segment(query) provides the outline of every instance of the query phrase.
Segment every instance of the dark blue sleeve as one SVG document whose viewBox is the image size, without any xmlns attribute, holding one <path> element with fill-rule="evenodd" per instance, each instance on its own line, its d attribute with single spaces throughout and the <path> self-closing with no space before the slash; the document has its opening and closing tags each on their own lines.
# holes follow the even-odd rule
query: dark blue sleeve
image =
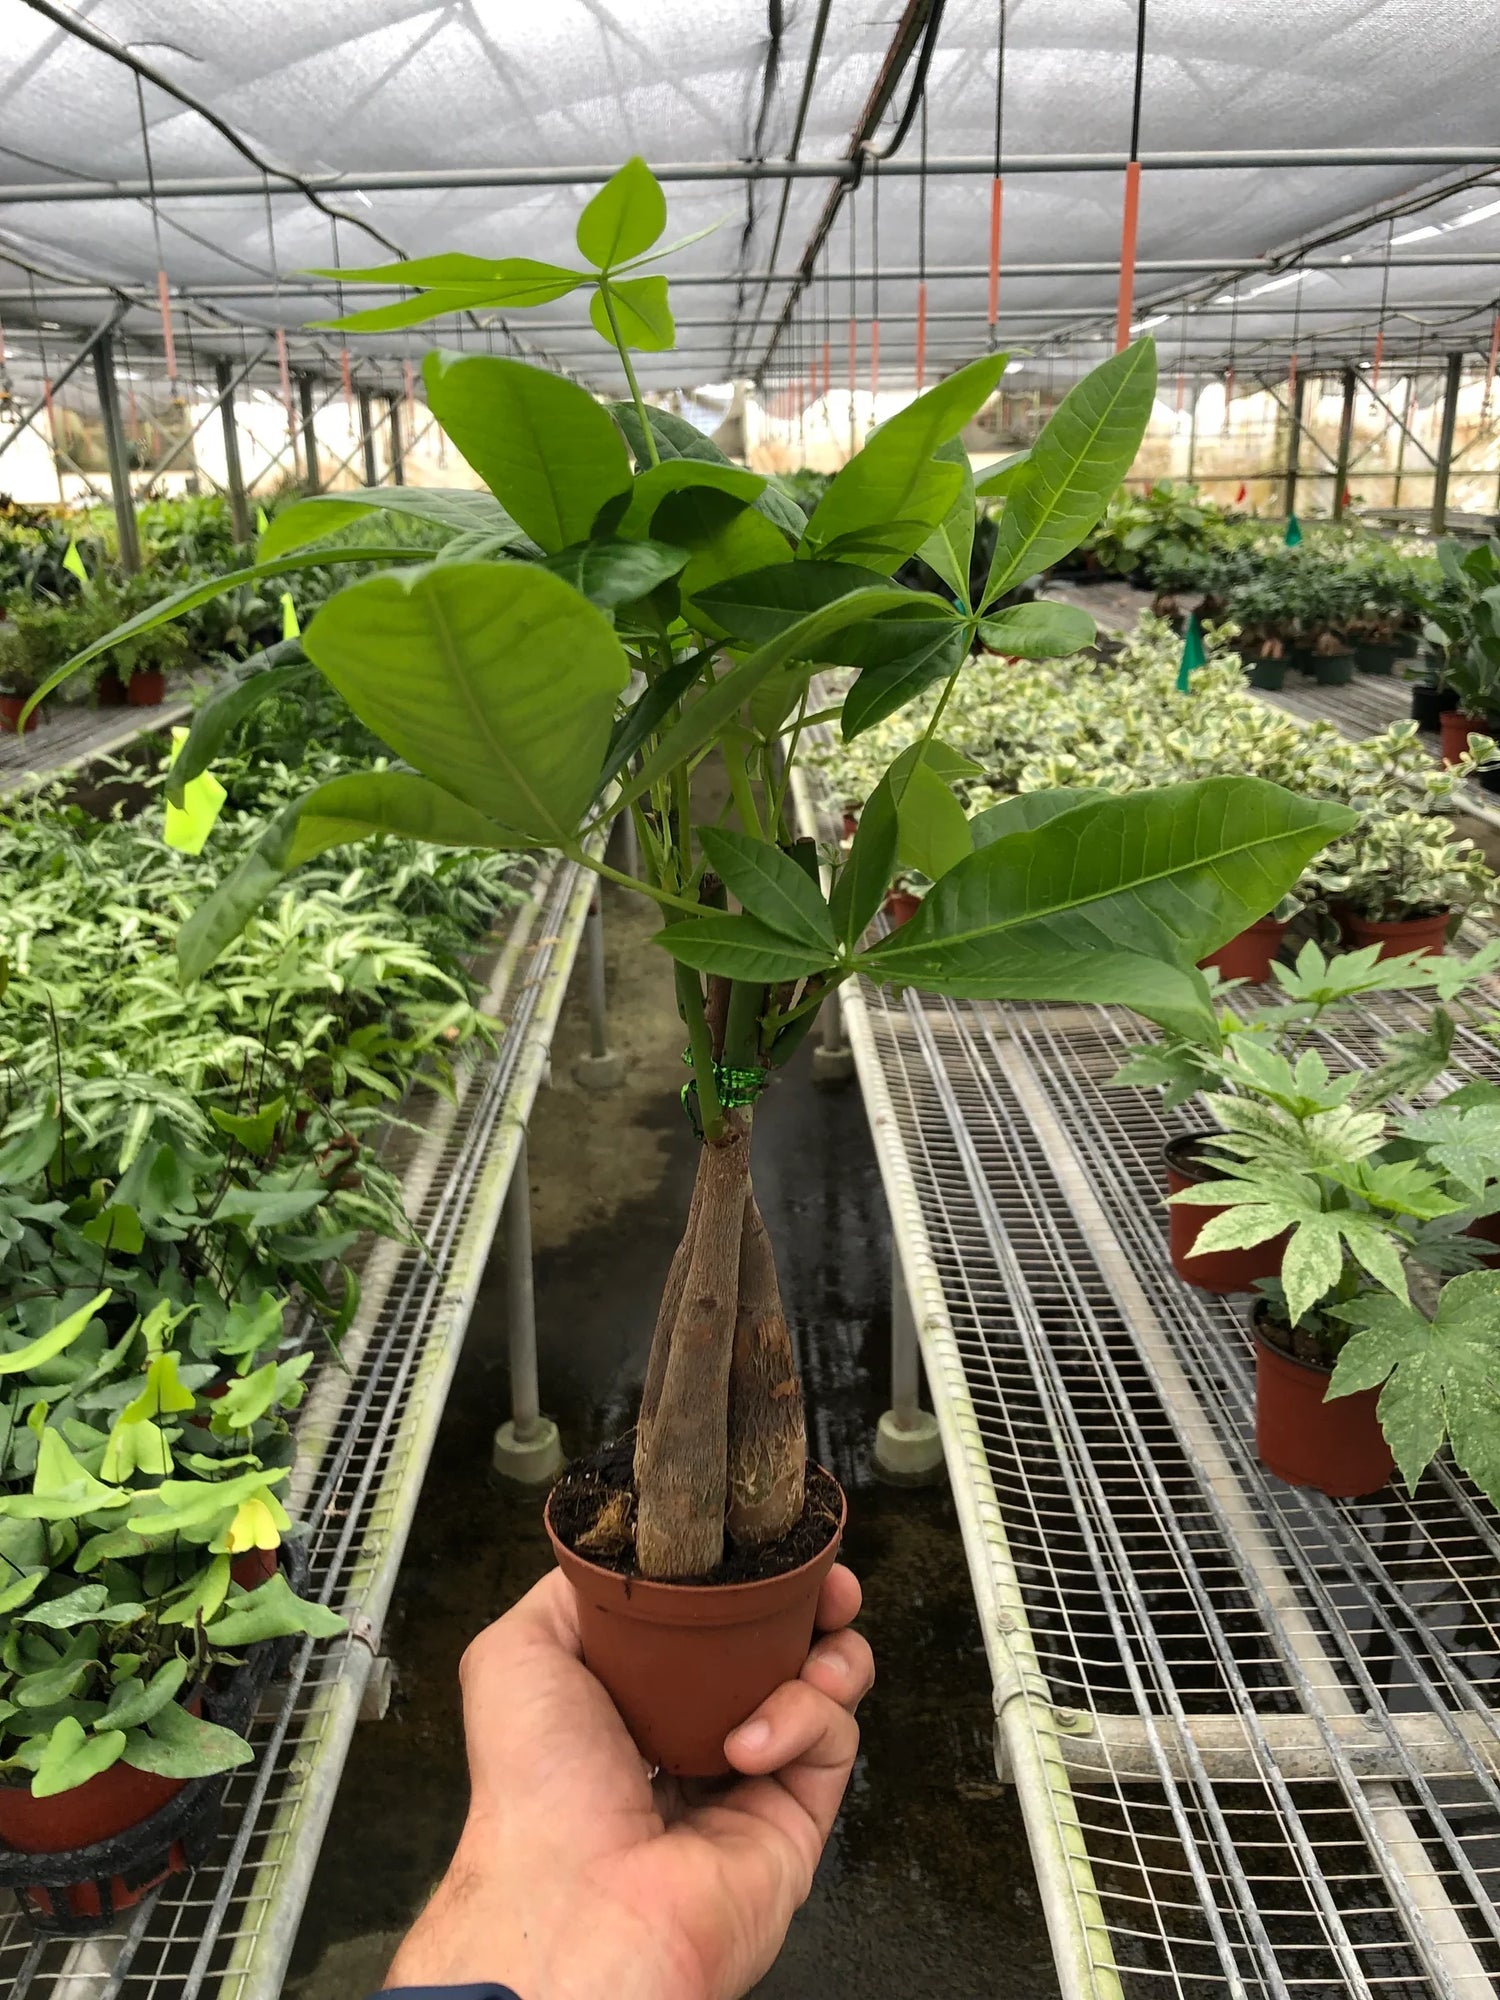
<svg viewBox="0 0 1500 2000">
<path fill-rule="evenodd" d="M 370 2000 L 518 2000 L 518 1996 L 510 1988 L 496 1984 L 479 1983 L 473 1984 L 413 1987 L 384 1989 Z"/>
</svg>

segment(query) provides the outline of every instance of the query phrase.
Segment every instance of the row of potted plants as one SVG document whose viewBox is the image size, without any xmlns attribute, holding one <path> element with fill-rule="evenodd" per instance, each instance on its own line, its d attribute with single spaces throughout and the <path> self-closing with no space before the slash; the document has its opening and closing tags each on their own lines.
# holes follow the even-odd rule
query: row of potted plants
<svg viewBox="0 0 1500 2000">
<path fill-rule="evenodd" d="M 330 778 L 371 754 L 372 742 L 333 695 L 262 705 L 217 773 L 230 798 L 198 854 L 165 845 L 163 803 L 93 819 L 53 792 L 25 797 L 1 815 L 0 1060 L 7 1081 L 0 1135 L 0 1876 L 43 1928 L 106 1923 L 167 1872 L 193 1862 L 210 1836 L 223 1774 L 252 1755 L 243 1734 L 281 1639 L 338 1632 L 340 1620 L 299 1590 L 303 1562 L 286 1505 L 295 1449 L 289 1421 L 319 1355 L 333 1354 L 359 1300 L 353 1253 L 369 1229 L 411 1240 L 398 1184 L 370 1141 L 415 1074 L 447 1089 L 455 1050 L 487 1029 L 475 1012 L 463 956 L 511 896 L 498 856 L 446 857 L 394 842 L 353 868 L 335 856 L 309 873 L 225 952 L 214 978 L 183 989 L 162 963 L 182 914 L 312 772 Z"/>
<path fill-rule="evenodd" d="M 1257 926 L 1255 937 L 1214 956 L 1224 974 L 1263 978 L 1290 921 L 1301 918 L 1329 942 L 1342 932 L 1354 945 L 1377 943 L 1389 951 L 1440 950 L 1458 918 L 1494 903 L 1495 879 L 1471 841 L 1458 838 L 1447 812 L 1491 746 L 1477 737 L 1452 766 L 1435 765 L 1412 722 L 1358 742 L 1328 723 L 1303 724 L 1249 695 L 1229 628 L 1207 628 L 1208 660 L 1179 688 L 1181 644 L 1161 620 L 1146 617 L 1111 658 L 1085 653 L 1041 663 L 974 662 L 942 712 L 943 739 L 961 763 L 950 766 L 949 783 L 968 808 L 982 810 L 1014 795 L 1081 786 L 1111 793 L 1235 772 L 1263 777 L 1307 798 L 1344 804 L 1358 816 L 1349 831 L 1317 852 L 1281 904 Z M 840 741 L 825 736 L 809 753 L 826 771 L 853 828 L 907 722 L 905 716 Z M 920 894 L 922 879 L 913 869 L 900 886 L 905 894 Z"/>
<path fill-rule="evenodd" d="M 1340 1498 L 1378 1492 L 1397 1467 L 1411 1492 L 1446 1440 L 1459 1467 L 1500 1505 L 1500 1355 L 1494 1337 L 1500 1294 L 1495 1245 L 1500 1242 L 1500 1086 L 1471 1081 L 1414 1111 L 1400 1106 L 1424 1096 L 1449 1065 L 1456 1005 L 1492 1034 L 1495 1022 L 1478 1005 L 1482 984 L 1500 962 L 1500 943 L 1464 962 L 1413 954 L 1382 960 L 1374 947 L 1328 959 L 1309 941 L 1293 966 L 1275 965 L 1280 1004 L 1248 1006 L 1239 994 L 1221 1014 L 1217 1048 L 1168 1033 L 1133 1053 L 1113 1080 L 1119 1086 L 1159 1087 L 1167 1108 L 1191 1107 L 1199 1123 L 1166 1145 L 1171 1262 L 1184 1280 L 1216 1294 L 1255 1290 L 1256 1449 L 1277 1476 Z M 1380 1066 L 1365 1072 L 1329 1066 L 1336 1043 L 1319 1039 L 1343 1008 L 1381 991 L 1433 997 L 1418 1023 L 1389 1037 Z"/>
</svg>

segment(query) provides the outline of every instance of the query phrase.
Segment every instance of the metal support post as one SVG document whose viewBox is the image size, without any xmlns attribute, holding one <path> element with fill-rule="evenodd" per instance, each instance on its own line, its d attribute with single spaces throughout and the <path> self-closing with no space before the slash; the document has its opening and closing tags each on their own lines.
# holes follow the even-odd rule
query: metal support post
<svg viewBox="0 0 1500 2000">
<path fill-rule="evenodd" d="M 1433 533 L 1441 534 L 1445 531 L 1449 477 L 1453 454 L 1454 439 L 1464 357 L 1462 350 L 1448 353 L 1443 406 L 1435 465 L 1431 525 Z"/>
<path fill-rule="evenodd" d="M 318 450 L 315 427 L 314 387 L 312 377 L 306 373 L 299 373 L 297 379 L 307 488 L 310 493 L 317 493 L 320 489 Z"/>
<path fill-rule="evenodd" d="M 897 1244 L 893 1240 L 891 1254 L 891 1316 L 892 1406 L 879 1419 L 872 1458 L 877 1472 L 896 1483 L 914 1484 L 930 1482 L 944 1467 L 943 1450 L 936 1417 L 919 1407 L 920 1361 L 917 1328 Z"/>
<path fill-rule="evenodd" d="M 512 1415 L 496 1432 L 491 1460 L 497 1473 L 526 1484 L 549 1483 L 564 1466 L 557 1425 L 540 1412 L 527 1138 L 521 1133 L 504 1210 L 507 1287 L 508 1336 Z"/>
<path fill-rule="evenodd" d="M 360 388 L 356 392 L 362 454 L 364 483 L 369 488 L 379 484 L 371 393 L 368 389 Z"/>
<path fill-rule="evenodd" d="M 621 858 L 623 871 L 635 879 L 640 880 L 640 856 L 638 834 L 633 812 L 628 806 L 619 816 L 621 835 Z"/>
<path fill-rule="evenodd" d="M 120 415 L 115 374 L 112 335 L 106 332 L 94 343 L 93 360 L 105 442 L 112 499 L 117 526 L 121 567 L 128 573 L 136 573 L 141 567 L 139 540 L 129 475 L 128 450 Z"/>
<path fill-rule="evenodd" d="M 1289 409 L 1289 432 L 1287 466 L 1285 477 L 1285 513 L 1290 518 L 1296 511 L 1298 468 L 1305 402 L 1306 375 L 1299 370 Z"/>
<path fill-rule="evenodd" d="M 625 1069 L 623 1055 L 609 1048 L 601 890 L 596 883 L 585 927 L 590 1037 L 590 1053 L 578 1059 L 574 1066 L 575 1080 L 585 1088 L 598 1090 L 614 1088 L 623 1081 Z"/>
<path fill-rule="evenodd" d="M 1350 462 L 1357 379 L 1354 368 L 1346 367 L 1341 374 L 1342 399 L 1336 464 L 1332 516 L 1336 520 L 1342 519 L 1345 509 L 1345 496 Z"/>
<path fill-rule="evenodd" d="M 251 518 L 244 482 L 235 409 L 233 367 L 228 359 L 221 358 L 215 361 L 215 376 L 223 433 L 227 486 L 233 533 L 236 543 L 247 543 L 251 538 Z"/>
<path fill-rule="evenodd" d="M 845 1035 L 842 1003 L 838 989 L 833 989 L 826 997 L 820 1010 L 820 1037 L 812 1052 L 812 1080 L 815 1085 L 827 1087 L 841 1085 L 849 1081 L 854 1075 L 854 1057 Z"/>
<path fill-rule="evenodd" d="M 392 483 L 399 487 L 405 485 L 404 464 L 404 448 L 402 443 L 400 417 L 400 396 L 391 393 L 387 398 L 389 417 L 390 463 Z"/>
</svg>

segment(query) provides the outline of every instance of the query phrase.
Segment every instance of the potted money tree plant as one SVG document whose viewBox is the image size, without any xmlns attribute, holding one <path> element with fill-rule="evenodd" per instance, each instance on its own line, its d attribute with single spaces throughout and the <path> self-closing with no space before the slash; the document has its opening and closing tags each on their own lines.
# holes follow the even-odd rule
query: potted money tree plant
<svg viewBox="0 0 1500 2000">
<path fill-rule="evenodd" d="M 661 186 L 633 159 L 587 203 L 577 224 L 578 265 L 450 255 L 339 276 L 412 288 L 416 296 L 336 322 L 372 333 L 468 310 L 512 310 L 584 291 L 628 393 L 611 405 L 565 377 L 511 358 L 436 349 L 424 363 L 428 405 L 488 491 L 373 490 L 307 499 L 277 517 L 252 568 L 179 594 L 153 614 L 164 619 L 219 590 L 342 558 L 385 565 L 334 594 L 301 635 L 305 655 L 250 678 L 228 698 L 237 709 L 320 671 L 399 761 L 316 787 L 270 822 L 256 850 L 184 924 L 177 948 L 184 977 L 199 975 L 289 870 L 324 849 L 383 833 L 466 847 L 551 849 L 653 900 L 687 1040 L 687 1107 L 702 1145 L 691 1207 L 659 1308 L 637 1431 L 617 1448 L 567 1473 L 548 1504 L 554 1548 L 578 1593 L 585 1651 L 651 1761 L 680 1774 L 724 1771 L 723 1738 L 805 1655 L 819 1583 L 837 1548 L 845 1501 L 830 1475 L 808 1464 L 792 1341 L 749 1165 L 755 1098 L 801 1042 L 827 994 L 851 975 L 953 995 L 1120 1002 L 1213 1040 L 1217 1029 L 1197 962 L 1270 908 L 1349 815 L 1252 778 L 1227 777 L 1116 796 L 1058 790 L 1011 800 L 968 820 L 943 778 L 942 711 L 977 643 L 1022 660 L 1067 655 L 1092 638 L 1092 620 L 1069 606 L 1000 601 L 1079 544 L 1130 466 L 1152 406 L 1156 360 L 1149 340 L 1119 352 L 1071 390 L 1026 457 L 1009 470 L 984 588 L 971 588 L 975 490 L 959 434 L 996 391 L 1007 361 L 990 354 L 953 373 L 882 426 L 807 512 L 639 391 L 633 355 L 672 346 Z M 937 684 L 942 697 L 873 792 L 825 893 L 813 844 L 793 825 L 789 778 L 810 719 L 815 668 L 850 669 L 841 727 L 856 735 Z M 372 509 L 427 517 L 454 531 L 439 553 L 327 539 Z M 883 939 L 866 935 L 898 868 L 919 868 L 933 882 L 916 915 Z M 190 783 L 225 728 L 222 705 L 194 730 L 174 765 L 173 786 Z M 601 852 L 610 821 L 633 815 L 643 872 L 625 876 Z M 722 760 L 732 806 L 705 816 L 690 781 L 706 755 Z M 946 586 L 941 595 L 894 584 L 893 572 L 918 553 Z"/>
</svg>

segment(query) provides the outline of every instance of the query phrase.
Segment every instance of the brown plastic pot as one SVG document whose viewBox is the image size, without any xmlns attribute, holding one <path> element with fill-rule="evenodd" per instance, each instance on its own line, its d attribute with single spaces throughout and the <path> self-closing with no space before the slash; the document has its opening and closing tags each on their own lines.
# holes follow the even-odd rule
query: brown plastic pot
<svg viewBox="0 0 1500 2000">
<path fill-rule="evenodd" d="M 33 1854 L 61 1853 L 116 1836 L 148 1819 L 179 1793 L 187 1782 L 137 1770 L 121 1760 L 78 1786 L 47 1798 L 33 1798 L 28 1783 L 0 1785 L 0 1843 L 18 1852 Z M 195 1714 L 202 1706 L 197 1698 L 191 1705 Z"/>
<path fill-rule="evenodd" d="M 127 683 L 126 698 L 129 705 L 140 706 L 156 706 L 163 702 L 165 690 L 165 674 L 158 669 L 133 672 Z"/>
<path fill-rule="evenodd" d="M 20 715 L 29 696 L 0 693 L 0 733 L 22 733 L 19 728 Z M 39 712 L 33 712 L 25 725 L 25 733 L 29 733 L 37 728 L 39 720 Z"/>
<path fill-rule="evenodd" d="M 884 901 L 884 910 L 893 926 L 899 926 L 911 920 L 921 907 L 921 898 L 908 891 L 887 891 Z"/>
<path fill-rule="evenodd" d="M 1278 952 L 1287 927 L 1286 923 L 1268 915 L 1252 924 L 1199 963 L 1201 969 L 1216 968 L 1224 979 L 1241 978 L 1264 984 L 1271 976 L 1271 965 Z"/>
<path fill-rule="evenodd" d="M 96 696 L 98 704 L 101 708 L 113 708 L 126 705 L 128 698 L 126 685 L 112 669 L 101 675 L 96 685 Z"/>
<path fill-rule="evenodd" d="M 1484 718 L 1472 716 L 1454 707 L 1443 712 L 1438 717 L 1441 743 L 1442 762 L 1447 766 L 1458 763 L 1467 750 L 1469 738 L 1472 733 L 1489 733 Z"/>
<path fill-rule="evenodd" d="M 1268 1344 L 1257 1325 L 1255 1336 L 1256 1380 L 1256 1448 L 1261 1462 L 1278 1477 L 1295 1486 L 1307 1486 L 1335 1498 L 1361 1498 L 1379 1491 L 1389 1481 L 1395 1463 L 1377 1418 L 1378 1387 L 1325 1402 L 1332 1371 L 1304 1363 Z"/>
<path fill-rule="evenodd" d="M 1167 1204 L 1169 1252 L 1174 1271 L 1189 1284 L 1216 1294 L 1250 1291 L 1258 1280 L 1279 1275 L 1288 1233 L 1249 1248 L 1192 1254 L 1198 1237 L 1209 1221 L 1227 1211 L 1221 1206 Z M 1173 1139 L 1164 1147 L 1169 1195 L 1205 1181 L 1222 1178 L 1221 1172 L 1196 1155 L 1212 1135 L 1192 1132 Z"/>
<path fill-rule="evenodd" d="M 1500 1268 L 1500 1212 L 1476 1218 L 1465 1230 L 1466 1235 L 1479 1239 L 1495 1247 L 1493 1251 L 1485 1255 L 1482 1261 L 1487 1268 Z"/>
<path fill-rule="evenodd" d="M 782 1682 L 796 1678 L 811 1646 L 818 1592 L 837 1556 L 848 1505 L 840 1489 L 840 1519 L 825 1548 L 809 1562 L 786 1574 L 751 1583 L 702 1586 L 651 1581 L 610 1571 L 583 1558 L 563 1543 L 552 1528 L 550 1499 L 545 1518 L 555 1558 L 576 1593 L 584 1662 L 605 1687 L 645 1759 L 671 1776 L 723 1777 L 731 1768 L 724 1754 L 724 1741 Z"/>
<path fill-rule="evenodd" d="M 1378 943 L 1381 947 L 1379 956 L 1382 960 L 1413 951 L 1430 955 L 1443 955 L 1451 913 L 1444 911 L 1425 917 L 1382 922 L 1369 919 L 1346 909 L 1340 916 L 1341 927 L 1349 944 L 1356 948 Z"/>
</svg>

